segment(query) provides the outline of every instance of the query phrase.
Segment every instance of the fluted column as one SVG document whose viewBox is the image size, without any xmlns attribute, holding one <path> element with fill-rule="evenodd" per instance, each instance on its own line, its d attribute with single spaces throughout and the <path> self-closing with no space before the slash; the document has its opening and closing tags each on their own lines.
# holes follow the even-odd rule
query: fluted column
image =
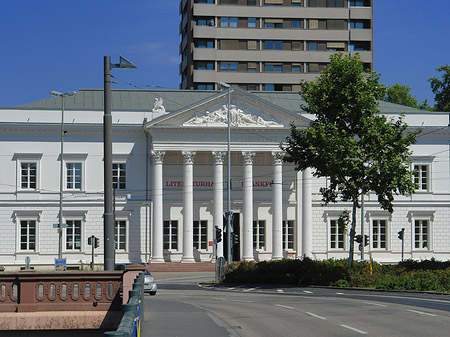
<svg viewBox="0 0 450 337">
<path fill-rule="evenodd" d="M 223 159 L 227 152 L 212 152 L 213 158 L 214 180 L 213 188 L 214 194 L 213 200 L 214 204 L 214 209 L 213 224 L 222 230 L 223 234 Z M 217 247 L 216 256 L 223 256 L 223 238 L 221 242 L 217 243 Z M 215 230 L 213 226 L 213 234 Z"/>
<path fill-rule="evenodd" d="M 312 191 L 311 187 L 312 183 L 312 177 L 311 170 L 312 169 L 308 168 L 303 171 L 302 178 L 302 251 L 302 255 L 306 257 L 312 257 Z"/>
<path fill-rule="evenodd" d="M 151 261 L 154 263 L 164 263 L 163 248 L 163 167 L 162 167 L 165 151 L 152 151 L 151 154 L 153 162 L 153 214 L 152 249 L 152 257 Z"/>
<path fill-rule="evenodd" d="M 246 261 L 250 261 L 254 260 L 253 251 L 253 172 L 252 168 L 253 160 L 256 152 L 244 151 L 242 153 L 244 159 L 243 176 L 244 181 L 243 212 L 243 228 L 242 232 L 243 236 L 243 254 L 242 258 Z"/>
<path fill-rule="evenodd" d="M 278 260 L 283 258 L 282 233 L 282 209 L 283 205 L 282 196 L 282 164 L 284 156 L 284 152 L 278 151 L 272 152 L 273 164 L 273 173 L 272 190 L 273 194 L 272 209 L 272 259 Z"/>
<path fill-rule="evenodd" d="M 182 251 L 183 253 L 181 262 L 188 263 L 195 262 L 193 254 L 193 167 L 194 157 L 196 152 L 192 151 L 188 152 L 184 151 L 182 152 L 184 167 L 183 198 L 183 247 Z"/>
</svg>

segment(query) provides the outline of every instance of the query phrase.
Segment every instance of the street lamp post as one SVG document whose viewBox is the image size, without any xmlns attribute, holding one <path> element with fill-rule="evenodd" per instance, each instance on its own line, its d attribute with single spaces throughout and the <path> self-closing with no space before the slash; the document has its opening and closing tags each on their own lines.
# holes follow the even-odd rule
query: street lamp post
<svg viewBox="0 0 450 337">
<path fill-rule="evenodd" d="M 69 96 L 73 96 L 78 92 L 71 92 L 63 93 L 56 91 L 51 91 L 50 94 L 56 97 L 61 97 L 62 106 L 61 109 L 61 119 L 60 142 L 60 189 L 59 212 L 58 235 L 58 259 L 62 259 L 62 232 L 63 222 L 62 218 L 63 200 L 63 183 L 64 165 L 63 161 L 64 155 L 64 115 L 65 101 L 65 97 Z"/>
<path fill-rule="evenodd" d="M 227 239 L 227 244 L 228 248 L 227 253 L 227 260 L 228 264 L 232 263 L 231 244 L 231 152 L 230 148 L 231 136 L 231 115 L 230 111 L 231 101 L 230 90 L 231 92 L 231 86 L 224 82 L 219 82 L 220 85 L 228 89 L 227 115 L 227 210 L 226 217 Z"/>
<path fill-rule="evenodd" d="M 114 270 L 115 259 L 114 234 L 114 222 L 113 199 L 112 166 L 112 125 L 111 102 L 111 69 L 113 68 L 132 69 L 137 67 L 125 58 L 120 55 L 120 63 L 112 65 L 110 56 L 104 56 L 104 116 L 103 120 L 104 124 L 104 270 Z"/>
</svg>

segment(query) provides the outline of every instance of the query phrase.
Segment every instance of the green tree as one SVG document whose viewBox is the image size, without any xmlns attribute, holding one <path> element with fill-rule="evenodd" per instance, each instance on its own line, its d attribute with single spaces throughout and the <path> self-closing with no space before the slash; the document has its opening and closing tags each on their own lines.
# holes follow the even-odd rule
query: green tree
<svg viewBox="0 0 450 337">
<path fill-rule="evenodd" d="M 418 101 L 416 97 L 411 94 L 411 87 L 408 85 L 402 85 L 398 83 L 388 88 L 385 98 L 385 101 L 389 102 L 403 105 L 415 108 L 418 108 Z"/>
<path fill-rule="evenodd" d="M 386 87 L 379 83 L 379 75 L 371 71 L 363 73 L 363 63 L 359 56 L 345 56 L 339 53 L 331 55 L 330 64 L 315 82 L 301 81 L 302 96 L 306 103 L 302 108 L 316 117 L 307 128 L 296 128 L 292 123 L 290 135 L 282 147 L 287 153 L 286 160 L 295 164 L 297 171 L 312 167 L 314 177 L 328 177 L 328 185 L 319 189 L 325 204 L 337 202 L 339 200 L 352 202 L 353 206 L 350 236 L 349 269 L 352 265 L 353 258 L 356 216 L 356 210 L 360 207 L 359 197 L 371 191 L 376 192 L 381 208 L 393 212 L 394 195 L 407 195 L 414 192 L 415 188 L 412 174 L 406 164 L 410 155 L 409 146 L 414 143 L 417 132 L 406 133 L 407 124 L 403 122 L 403 117 L 396 120 L 389 120 L 379 113 L 377 100 L 385 97 Z"/>
<path fill-rule="evenodd" d="M 450 111 L 450 65 L 447 64 L 435 69 L 439 72 L 443 72 L 442 78 L 438 77 L 433 77 L 428 80 L 431 84 L 431 89 L 435 96 L 435 107 L 434 107 L 436 111 Z"/>
</svg>

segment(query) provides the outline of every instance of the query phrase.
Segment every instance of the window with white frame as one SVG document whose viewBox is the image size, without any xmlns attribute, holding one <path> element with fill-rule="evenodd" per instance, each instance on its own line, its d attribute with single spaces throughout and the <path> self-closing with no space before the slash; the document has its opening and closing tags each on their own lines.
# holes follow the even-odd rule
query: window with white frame
<svg viewBox="0 0 450 337">
<path fill-rule="evenodd" d="M 118 250 L 126 250 L 127 244 L 126 246 L 127 240 L 126 230 L 127 228 L 127 221 L 125 220 L 116 220 L 115 229 L 115 249 Z"/>
<path fill-rule="evenodd" d="M 126 163 L 114 163 L 112 164 L 113 170 L 112 174 L 113 182 L 113 188 L 118 190 L 122 190 L 126 189 Z"/>
<path fill-rule="evenodd" d="M 77 251 L 81 250 L 81 241 L 82 233 L 81 235 L 82 227 L 82 221 L 80 220 L 67 220 L 66 223 L 67 224 L 65 240 L 65 247 L 67 251 Z"/>
<path fill-rule="evenodd" d="M 429 191 L 430 186 L 429 185 L 429 177 L 430 165 L 428 164 L 415 164 L 413 165 L 414 173 L 414 181 L 417 186 L 417 191 Z"/>
<path fill-rule="evenodd" d="M 330 242 L 330 249 L 339 249 L 343 250 L 344 248 L 344 229 L 343 227 L 339 225 L 339 223 L 338 219 L 331 219 L 330 222 L 330 232 L 329 230 L 330 236 L 329 238 Z"/>
<path fill-rule="evenodd" d="M 415 219 L 414 222 L 414 248 L 417 249 L 430 249 L 429 235 L 430 233 L 430 220 L 426 219 Z"/>
<path fill-rule="evenodd" d="M 286 220 L 288 221 L 283 221 L 282 226 L 283 224 L 283 248 L 286 250 L 290 250 L 294 249 L 294 220 Z"/>
<path fill-rule="evenodd" d="M 39 182 L 40 158 L 41 160 L 42 154 L 40 153 L 15 153 L 13 158 L 17 161 L 17 190 L 26 191 L 35 191 L 40 189 Z"/>
<path fill-rule="evenodd" d="M 35 162 L 21 162 L 20 165 L 20 173 L 21 189 L 24 190 L 36 190 L 37 186 L 37 163 Z"/>
<path fill-rule="evenodd" d="M 20 220 L 20 250 L 23 251 L 35 251 L 36 249 L 36 220 Z"/>
<path fill-rule="evenodd" d="M 69 190 L 82 190 L 82 163 L 76 162 L 67 162 L 66 165 L 66 189 Z"/>
<path fill-rule="evenodd" d="M 387 220 L 382 219 L 380 220 L 374 220 L 376 219 L 372 220 L 372 236 L 371 240 L 373 249 L 387 249 Z"/>
<path fill-rule="evenodd" d="M 255 220 L 257 221 L 253 221 L 253 248 L 256 249 L 260 249 L 264 250 L 265 248 L 265 227 L 266 221 L 264 220 Z"/>
<path fill-rule="evenodd" d="M 200 220 L 202 221 L 194 221 L 193 224 L 193 240 L 194 248 L 203 250 L 207 249 L 207 224 L 208 222 L 204 220 Z"/>
<path fill-rule="evenodd" d="M 164 249 L 171 250 L 178 250 L 178 220 L 166 220 L 165 222 L 164 220 L 163 237 L 163 245 Z"/>
</svg>

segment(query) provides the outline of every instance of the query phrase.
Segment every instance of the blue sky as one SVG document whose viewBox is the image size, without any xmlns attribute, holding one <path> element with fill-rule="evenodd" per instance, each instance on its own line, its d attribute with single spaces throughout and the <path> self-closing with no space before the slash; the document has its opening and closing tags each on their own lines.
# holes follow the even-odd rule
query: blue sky
<svg viewBox="0 0 450 337">
<path fill-rule="evenodd" d="M 139 69 L 129 70 L 113 69 L 113 73 L 123 84 L 113 84 L 111 88 L 164 88 L 177 89 L 179 85 L 179 58 L 178 49 L 180 38 L 178 33 L 179 21 L 179 0 L 79 0 L 75 1 L 37 0 L 1 0 L 0 5 L 1 52 L 0 107 L 10 107 L 48 98 L 50 90 L 73 91 L 82 88 L 103 88 L 103 55 L 111 56 L 113 63 L 117 63 L 121 54 L 137 65 Z M 374 0 L 374 67 L 381 75 L 381 81 L 389 86 L 397 83 L 410 85 L 413 93 L 421 101 L 426 98 L 432 103 L 434 96 L 427 81 L 431 77 L 437 75 L 436 68 L 450 62 L 449 24 L 450 0 Z"/>
</svg>

